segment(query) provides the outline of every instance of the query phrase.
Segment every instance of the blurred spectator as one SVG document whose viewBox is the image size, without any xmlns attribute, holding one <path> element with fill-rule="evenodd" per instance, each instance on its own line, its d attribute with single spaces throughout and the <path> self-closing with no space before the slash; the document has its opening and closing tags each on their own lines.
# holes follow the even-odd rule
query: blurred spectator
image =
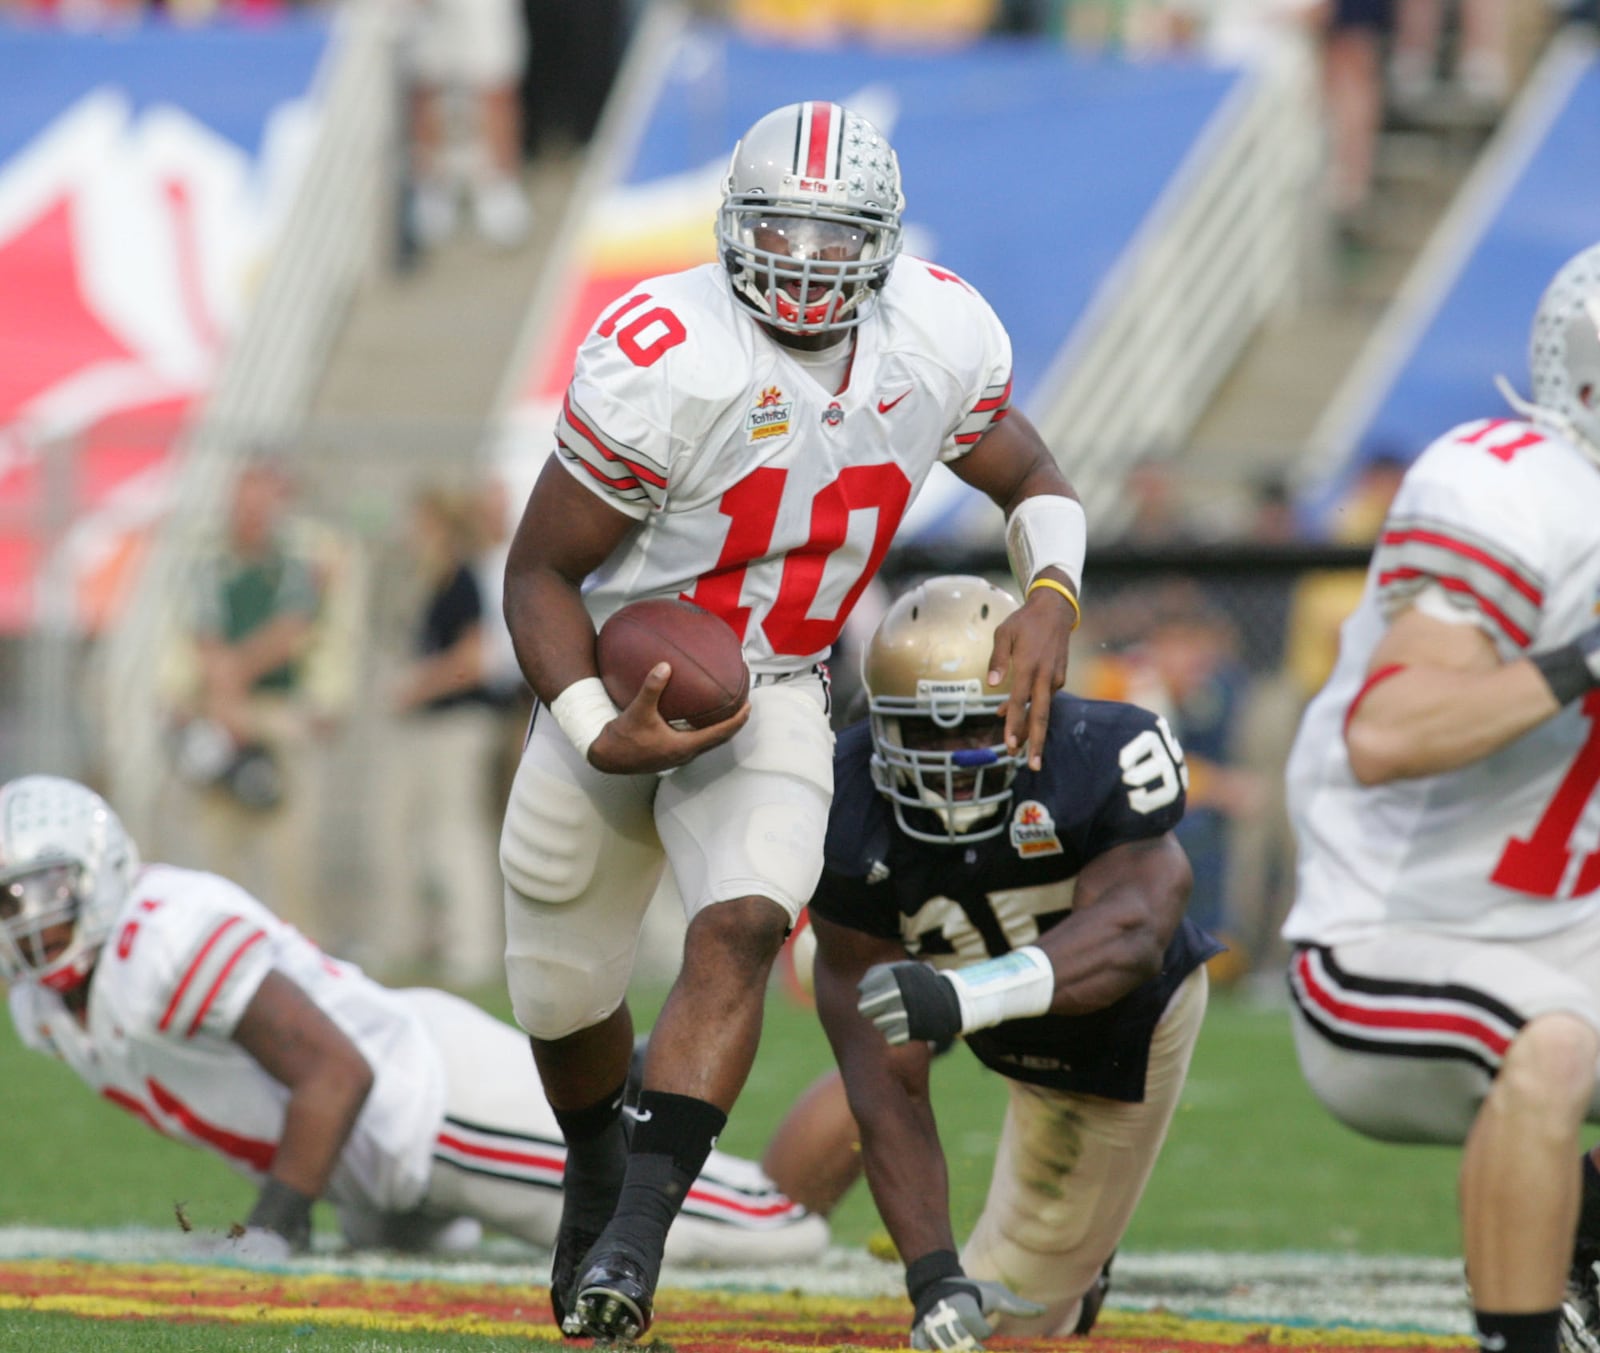
<svg viewBox="0 0 1600 1353">
<path fill-rule="evenodd" d="M 1268 784 L 1280 785 L 1292 741 L 1306 704 L 1327 679 L 1338 653 L 1341 627 L 1360 599 L 1366 571 L 1357 568 L 1308 572 L 1290 591 L 1284 621 L 1285 651 L 1281 670 L 1259 674 L 1244 698 L 1233 750 L 1238 766 Z M 1231 836 L 1226 891 L 1235 937 L 1253 972 L 1252 988 L 1279 1001 L 1285 996 L 1281 978 L 1289 955 L 1279 932 L 1293 895 L 1294 844 L 1283 794 L 1267 795 L 1261 813 L 1236 820 Z M 1398 456 L 1380 454 L 1365 464 L 1333 516 L 1332 538 L 1347 545 L 1373 543 L 1406 468 Z M 1274 487 L 1264 491 L 1254 539 L 1263 544 L 1283 543 L 1295 538 L 1293 515 Z"/>
<path fill-rule="evenodd" d="M 481 985 L 499 976 L 504 945 L 501 883 L 497 863 L 498 819 L 489 800 L 501 725 L 486 678 L 487 626 L 474 560 L 480 549 L 481 504 L 471 495 L 430 487 L 415 499 L 409 542 L 424 599 L 412 632 L 412 649 L 389 693 L 391 722 L 382 743 L 379 826 L 373 840 L 377 904 L 365 940 L 375 966 L 394 976 L 414 975 L 437 952 L 444 982 L 461 988 Z"/>
<path fill-rule="evenodd" d="M 1169 465 L 1159 460 L 1147 459 L 1134 465 L 1125 476 L 1122 492 L 1127 518 L 1117 536 L 1118 544 L 1158 548 L 1182 546 L 1196 541 L 1198 534 L 1184 502 L 1181 483 Z"/>
<path fill-rule="evenodd" d="M 1165 716 L 1185 753 L 1189 767 L 1188 808 L 1176 832 L 1189 856 L 1195 876 L 1187 915 L 1220 938 L 1233 936 L 1235 924 L 1225 893 L 1229 824 L 1262 812 L 1267 787 L 1254 772 L 1235 764 L 1233 742 L 1247 679 L 1231 624 L 1192 582 L 1178 581 L 1125 592 L 1114 604 L 1124 613 L 1121 631 L 1138 636 L 1123 650 L 1090 658 L 1084 693 L 1093 698 L 1127 701 Z M 1242 955 L 1235 952 L 1214 959 L 1212 976 L 1224 983 L 1239 974 Z"/>
<path fill-rule="evenodd" d="M 1146 6 L 1147 17 L 1142 21 L 1142 41 L 1166 50 L 1192 50 L 1220 63 L 1253 65 L 1280 65 L 1291 62 L 1307 63 L 1313 59 L 1316 23 L 1325 0 L 1167 0 Z"/>
<path fill-rule="evenodd" d="M 1070 0 L 997 0 L 989 31 L 998 35 L 1026 37 L 1037 37 L 1060 32 Z"/>
<path fill-rule="evenodd" d="M 519 0 L 531 50 L 519 92 L 522 111 L 522 152 L 529 160 L 564 142 L 577 148 L 586 145 L 593 136 L 623 58 L 629 33 L 632 8 L 626 0 Z"/>
<path fill-rule="evenodd" d="M 1363 569 L 1323 570 L 1306 575 L 1295 587 L 1286 628 L 1286 664 L 1306 700 L 1320 690 L 1331 672 L 1338 652 L 1339 630 L 1359 600 L 1365 577 Z M 1392 454 L 1378 454 L 1363 464 L 1342 502 L 1333 510 L 1330 537 L 1341 544 L 1373 544 L 1405 470 L 1406 461 Z"/>
<path fill-rule="evenodd" d="M 499 247 L 513 247 L 526 238 L 532 215 L 520 182 L 521 134 L 518 87 L 527 59 L 527 37 L 517 0 L 414 0 L 408 53 L 411 82 L 411 185 L 408 205 L 409 229 L 414 243 L 424 248 L 440 244 L 456 230 L 463 195 L 470 196 L 475 226 L 482 237 Z"/>
<path fill-rule="evenodd" d="M 1456 0 L 1459 33 L 1447 84 L 1441 80 L 1444 0 L 1399 0 L 1396 28 L 1388 69 L 1390 87 L 1396 107 L 1407 112 L 1421 111 L 1438 102 L 1441 95 L 1456 92 L 1465 108 L 1493 118 L 1505 104 L 1510 90 L 1510 0 Z"/>
<path fill-rule="evenodd" d="M 898 43 L 974 40 L 987 32 L 999 17 L 1000 0 L 730 0 L 734 19 L 748 29 L 794 40 L 824 42 L 857 36 Z"/>
<path fill-rule="evenodd" d="M 290 511 L 293 487 L 286 469 L 268 458 L 244 465 L 233 487 L 224 536 L 202 557 L 190 599 L 187 632 L 170 657 L 165 682 L 177 722 L 176 767 L 192 796 L 193 851 L 204 868 L 236 878 L 313 940 L 329 939 L 316 876 L 323 793 L 319 746 L 347 710 L 353 695 L 362 611 L 360 564 L 351 545 L 332 530 Z"/>
<path fill-rule="evenodd" d="M 1384 116 L 1383 52 L 1394 22 L 1394 0 L 1330 0 L 1323 39 L 1323 86 L 1328 126 L 1328 202 L 1341 242 L 1350 245 L 1361 243 L 1371 198 L 1377 142 Z"/>
<path fill-rule="evenodd" d="M 533 706 L 533 696 L 520 667 L 502 607 L 505 566 L 519 505 L 512 502 L 505 479 L 496 474 L 486 480 L 477 498 L 480 545 L 473 568 L 482 600 L 484 635 L 484 683 L 490 693 L 500 724 L 492 770 L 491 798 L 497 814 L 504 808 L 521 754 L 522 745 Z"/>
</svg>

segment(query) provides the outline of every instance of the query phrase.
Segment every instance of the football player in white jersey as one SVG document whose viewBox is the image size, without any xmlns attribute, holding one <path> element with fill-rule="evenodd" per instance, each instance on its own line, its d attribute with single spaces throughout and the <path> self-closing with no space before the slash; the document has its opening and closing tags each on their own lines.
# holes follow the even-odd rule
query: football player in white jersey
<svg viewBox="0 0 1600 1353">
<path fill-rule="evenodd" d="M 458 997 L 430 989 L 391 991 L 322 952 L 239 887 L 216 875 L 159 864 L 140 867 L 137 849 L 106 802 L 79 783 L 37 774 L 0 786 L 0 966 L 16 1031 L 27 1046 L 63 1060 L 93 1090 L 168 1137 L 211 1151 L 261 1187 L 243 1236 L 224 1253 L 271 1261 L 308 1247 L 315 1199 L 331 1202 L 348 1244 L 418 1251 L 471 1244 L 484 1225 L 547 1247 L 556 1237 L 565 1149 L 518 1031 Z M 828 1225 L 781 1194 L 753 1162 L 717 1153 L 695 1183 L 668 1252 L 671 1258 L 719 1265 L 814 1258 L 827 1246 Z"/>
<path fill-rule="evenodd" d="M 1501 385 L 1520 418 L 1478 420 L 1453 429 L 1425 450 L 1407 472 L 1378 539 L 1361 604 L 1343 629 L 1337 667 L 1304 716 L 1288 765 L 1289 804 L 1299 845 L 1297 898 L 1283 930 L 1295 947 L 1290 974 L 1299 1060 L 1310 1085 L 1337 1118 L 1381 1140 L 1465 1143 L 1460 1185 L 1466 1265 L 1482 1348 L 1515 1353 L 1552 1353 L 1560 1336 L 1593 1342 L 1594 1257 L 1600 1253 L 1600 1174 L 1577 1162 L 1581 1123 L 1600 1120 L 1596 1067 L 1600 1052 L 1600 558 L 1600 245 L 1573 257 L 1556 275 L 1538 305 L 1530 342 L 1532 401 Z M 1576 1299 L 1561 1313 L 1582 1199 Z"/>
<path fill-rule="evenodd" d="M 686 1184 L 723 1125 L 752 1064 L 771 962 L 819 876 L 831 788 L 831 735 L 822 662 L 883 556 L 908 503 L 940 461 L 1006 512 L 1008 550 L 1026 601 L 996 635 L 992 680 L 1011 677 L 1007 743 L 1039 762 L 1053 692 L 1064 682 L 1085 542 L 1083 510 L 1041 438 L 1010 404 L 1011 356 L 1007 334 L 986 302 L 953 272 L 900 254 L 902 196 L 895 152 L 867 120 L 836 104 L 807 101 L 763 116 L 735 147 L 716 225 L 720 261 L 642 283 L 609 306 L 581 345 L 550 457 L 532 493 L 508 559 L 504 607 L 523 670 L 540 701 L 506 811 L 500 854 L 507 885 L 508 979 L 518 1022 L 531 1035 L 544 1086 L 570 1145 L 568 1185 L 551 1284 L 558 1315 L 570 1334 L 635 1339 L 649 1327 L 661 1247 Z M 624 711 L 613 706 L 596 671 L 595 627 L 627 601 L 681 596 L 718 614 L 739 633 L 753 677 L 749 702 L 727 721 L 693 733 L 672 729 L 655 708 L 669 669 L 662 663 Z M 644 907 L 669 859 L 689 917 L 680 976 L 653 1032 L 631 1151 L 625 1153 L 618 1106 L 633 1033 L 624 996 Z"/>
</svg>

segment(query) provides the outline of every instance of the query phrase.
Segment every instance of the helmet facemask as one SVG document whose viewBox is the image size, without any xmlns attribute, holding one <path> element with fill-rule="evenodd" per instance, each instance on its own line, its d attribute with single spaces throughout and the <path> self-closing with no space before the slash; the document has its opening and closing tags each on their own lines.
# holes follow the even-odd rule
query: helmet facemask
<svg viewBox="0 0 1600 1353">
<path fill-rule="evenodd" d="M 848 331 L 865 320 L 900 251 L 902 199 L 895 153 L 870 123 L 838 105 L 808 102 L 780 109 L 757 122 L 735 148 L 716 225 L 719 251 L 733 294 L 765 323 L 788 334 L 809 335 Z"/>
<path fill-rule="evenodd" d="M 0 882 L 0 965 L 9 981 L 72 969 L 80 943 L 77 927 L 83 904 L 83 871 L 76 863 L 62 860 Z"/>
<path fill-rule="evenodd" d="M 930 688 L 917 698 L 882 697 L 869 701 L 875 754 L 871 764 L 874 785 L 894 804 L 897 823 L 910 837 L 933 842 L 973 841 L 991 838 L 1006 827 L 999 810 L 1012 799 L 1011 785 L 1023 758 L 1006 752 L 1000 708 L 1006 697 L 985 697 L 978 682 L 972 681 L 960 693 Z M 980 736 L 940 738 L 974 726 L 982 730 Z M 944 826 L 942 831 L 928 830 L 928 814 Z M 908 820 L 906 809 L 920 810 Z"/>
<path fill-rule="evenodd" d="M 1588 456 L 1600 464 L 1600 244 L 1575 256 L 1557 273 L 1539 302 L 1528 346 L 1533 401 L 1522 400 L 1502 380 L 1500 389 L 1517 411 L 1537 425 L 1548 427 L 1571 441 Z"/>
<path fill-rule="evenodd" d="M 1005 748 L 1002 711 L 1009 698 L 1009 688 L 985 685 L 996 628 L 1018 605 L 1008 594 L 978 577 L 955 576 L 931 579 L 900 598 L 882 620 L 863 658 L 863 683 L 867 690 L 874 752 L 870 766 L 874 785 L 893 804 L 897 825 L 913 839 L 945 844 L 987 839 L 1006 829 L 1005 806 L 1012 800 L 1012 782 L 1025 757 Z"/>
<path fill-rule="evenodd" d="M 51 776 L 27 776 L 0 787 L 0 976 L 9 982 L 30 981 L 64 992 L 81 985 L 89 976 L 139 869 L 138 852 L 116 816 L 96 793 L 74 782 Z"/>
</svg>

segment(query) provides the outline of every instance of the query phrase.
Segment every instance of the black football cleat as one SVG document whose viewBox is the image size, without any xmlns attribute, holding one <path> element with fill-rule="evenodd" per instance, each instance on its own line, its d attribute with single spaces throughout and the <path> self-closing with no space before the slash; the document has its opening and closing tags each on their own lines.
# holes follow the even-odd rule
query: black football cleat
<svg viewBox="0 0 1600 1353">
<path fill-rule="evenodd" d="M 599 1231 L 586 1231 L 575 1228 L 562 1228 L 557 1235 L 553 1253 L 550 1280 L 550 1296 L 556 1324 L 565 1331 L 567 1319 L 575 1304 L 578 1284 L 589 1252 L 599 1235 Z"/>
<path fill-rule="evenodd" d="M 614 1252 L 597 1257 L 589 1264 L 580 1282 L 575 1304 L 561 1326 L 567 1337 L 587 1337 L 606 1342 L 632 1343 L 640 1339 L 651 1327 L 653 1312 L 653 1286 L 638 1263 L 621 1253 Z"/>
<path fill-rule="evenodd" d="M 1082 1299 L 1079 1318 L 1071 1332 L 1075 1335 L 1087 1335 L 1094 1327 L 1110 1286 L 1113 1255 L 1108 1259 Z"/>
<path fill-rule="evenodd" d="M 1600 1276 L 1596 1267 L 1596 1254 L 1580 1253 L 1575 1259 L 1569 1275 L 1565 1297 L 1561 1307 L 1558 1329 L 1559 1346 L 1563 1353 L 1600 1353 Z"/>
</svg>

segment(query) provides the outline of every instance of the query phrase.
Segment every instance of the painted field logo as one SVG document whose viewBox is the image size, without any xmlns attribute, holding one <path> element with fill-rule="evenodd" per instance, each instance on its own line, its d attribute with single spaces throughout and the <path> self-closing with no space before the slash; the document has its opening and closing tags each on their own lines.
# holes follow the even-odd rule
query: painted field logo
<svg viewBox="0 0 1600 1353">
<path fill-rule="evenodd" d="M 1025 858 L 1042 855 L 1062 853 L 1062 848 L 1052 816 L 1046 806 L 1036 800 L 1025 800 L 1016 806 L 1010 830 L 1010 839 L 1018 854 Z"/>
<path fill-rule="evenodd" d="M 784 400 L 781 388 L 771 385 L 762 391 L 756 407 L 748 413 L 746 422 L 747 442 L 752 443 L 774 437 L 785 436 L 790 432 L 792 404 Z"/>
</svg>

